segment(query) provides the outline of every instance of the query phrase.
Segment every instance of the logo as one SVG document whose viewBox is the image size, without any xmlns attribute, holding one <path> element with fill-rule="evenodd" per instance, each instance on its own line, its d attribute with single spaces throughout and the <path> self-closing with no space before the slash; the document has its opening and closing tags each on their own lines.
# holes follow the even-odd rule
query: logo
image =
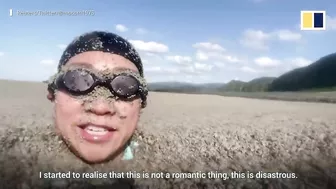
<svg viewBox="0 0 336 189">
<path fill-rule="evenodd" d="M 326 30 L 326 11 L 301 11 L 301 30 Z"/>
</svg>

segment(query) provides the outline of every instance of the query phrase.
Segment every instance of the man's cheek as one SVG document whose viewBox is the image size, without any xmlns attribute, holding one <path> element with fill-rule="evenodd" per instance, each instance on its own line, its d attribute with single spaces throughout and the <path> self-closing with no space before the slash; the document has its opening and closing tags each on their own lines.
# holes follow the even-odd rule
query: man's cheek
<svg viewBox="0 0 336 189">
<path fill-rule="evenodd" d="M 59 113 L 60 114 L 66 116 L 74 115 L 75 114 L 80 113 L 82 108 L 81 109 L 81 104 L 76 102 L 77 101 L 62 101 L 56 104 L 56 108 Z"/>
</svg>

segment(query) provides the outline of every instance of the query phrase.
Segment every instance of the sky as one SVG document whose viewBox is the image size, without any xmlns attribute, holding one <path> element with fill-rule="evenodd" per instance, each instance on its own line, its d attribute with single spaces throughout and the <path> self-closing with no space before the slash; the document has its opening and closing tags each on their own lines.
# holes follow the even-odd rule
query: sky
<svg viewBox="0 0 336 189">
<path fill-rule="evenodd" d="M 0 79 L 39 81 L 45 80 L 55 73 L 59 59 L 65 47 L 77 36 L 90 31 L 99 30 L 114 32 L 129 40 L 139 52 L 144 63 L 145 78 L 150 82 L 174 81 L 200 83 L 223 83 L 234 79 L 245 81 L 264 76 L 278 76 L 292 69 L 308 65 L 324 56 L 335 52 L 336 30 L 336 3 L 332 0 L 321 0 L 317 1 L 297 0 L 293 1 L 285 0 L 182 0 L 95 0 L 78 1 L 53 0 L 5 1 L 1 0 L 0 15 Z M 300 10 L 325 10 L 327 15 L 326 31 L 300 31 Z M 46 15 L 41 13 L 48 12 L 63 12 L 64 15 Z M 9 16 L 9 9 L 13 9 L 13 15 Z M 40 14 L 34 15 L 26 15 L 35 12 Z M 79 16 L 76 12 L 84 13 Z M 71 15 L 65 15 L 66 11 Z"/>
</svg>

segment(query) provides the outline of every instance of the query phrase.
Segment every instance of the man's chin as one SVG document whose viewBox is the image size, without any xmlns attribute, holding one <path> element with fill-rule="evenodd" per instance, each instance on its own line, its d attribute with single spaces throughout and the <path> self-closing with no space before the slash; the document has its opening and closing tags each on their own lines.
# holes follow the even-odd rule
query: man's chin
<svg viewBox="0 0 336 189">
<path fill-rule="evenodd" d="M 109 157 L 107 156 L 82 156 L 82 159 L 87 163 L 92 164 L 96 164 L 103 163 L 109 161 Z"/>
<path fill-rule="evenodd" d="M 99 144 L 94 144 L 84 141 L 81 142 L 75 141 L 72 144 L 73 144 L 72 146 L 70 141 L 70 145 L 68 146 L 73 153 L 74 154 L 83 161 L 89 164 L 94 164 L 103 163 L 108 161 L 121 159 L 123 148 L 118 148 L 113 145 L 113 143 Z"/>
<path fill-rule="evenodd" d="M 91 164 L 97 164 L 106 162 L 112 160 L 116 159 L 116 156 L 118 156 L 113 154 L 115 153 L 106 154 L 106 152 L 96 152 L 94 153 L 79 153 L 81 159 L 85 162 Z"/>
<path fill-rule="evenodd" d="M 116 150 L 102 146 L 95 146 L 97 145 L 92 146 L 89 144 L 84 144 L 82 143 L 78 145 L 77 148 L 74 145 L 73 147 L 69 146 L 73 153 L 79 158 L 83 161 L 89 164 L 103 163 L 109 161 L 116 159 L 118 157 L 120 153 Z"/>
</svg>

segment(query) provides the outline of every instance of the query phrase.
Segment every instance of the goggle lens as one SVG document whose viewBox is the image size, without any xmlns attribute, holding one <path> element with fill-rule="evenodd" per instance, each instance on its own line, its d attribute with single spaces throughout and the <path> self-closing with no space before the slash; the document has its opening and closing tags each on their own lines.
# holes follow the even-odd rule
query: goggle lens
<svg viewBox="0 0 336 189">
<path fill-rule="evenodd" d="M 135 77 L 123 75 L 118 75 L 120 76 L 116 76 L 110 83 L 111 86 L 113 90 L 118 96 L 125 97 L 131 96 L 137 93 L 137 92 L 139 88 L 139 84 Z"/>
<path fill-rule="evenodd" d="M 79 92 L 83 92 L 86 91 L 90 89 L 94 83 L 94 78 L 87 72 L 80 70 L 73 70 L 75 71 L 70 71 L 66 73 L 63 77 L 64 86 L 73 91 Z"/>
</svg>

